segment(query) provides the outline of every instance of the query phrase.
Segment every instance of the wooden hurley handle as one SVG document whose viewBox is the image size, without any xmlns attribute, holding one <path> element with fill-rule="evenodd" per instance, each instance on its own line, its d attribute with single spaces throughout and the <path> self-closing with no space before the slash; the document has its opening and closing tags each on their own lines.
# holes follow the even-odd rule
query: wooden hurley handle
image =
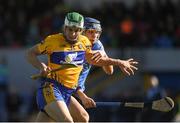
<svg viewBox="0 0 180 123">
<path fill-rule="evenodd" d="M 58 68 L 52 70 L 48 72 L 48 74 L 61 70 L 65 68 L 76 67 L 78 66 L 74 64 L 70 64 L 66 63 L 64 64 Z M 30 78 L 34 80 L 38 79 L 39 78 L 43 76 L 40 74 L 34 74 L 36 75 L 32 75 Z"/>
</svg>

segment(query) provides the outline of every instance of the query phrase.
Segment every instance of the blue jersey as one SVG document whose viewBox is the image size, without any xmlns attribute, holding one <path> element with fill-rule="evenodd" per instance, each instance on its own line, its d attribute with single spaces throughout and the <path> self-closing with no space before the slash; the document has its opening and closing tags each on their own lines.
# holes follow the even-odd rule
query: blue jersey
<svg viewBox="0 0 180 123">
<path fill-rule="evenodd" d="M 90 64 L 86 62 L 83 64 L 83 68 L 80 74 L 78 82 L 78 88 L 76 89 L 81 89 L 79 90 L 84 91 L 85 89 L 85 83 L 87 76 L 88 75 L 91 68 L 91 64 Z M 104 47 L 100 41 L 98 40 L 99 41 L 95 41 L 92 45 L 92 49 L 93 51 L 100 50 L 105 52 L 104 49 Z"/>
</svg>

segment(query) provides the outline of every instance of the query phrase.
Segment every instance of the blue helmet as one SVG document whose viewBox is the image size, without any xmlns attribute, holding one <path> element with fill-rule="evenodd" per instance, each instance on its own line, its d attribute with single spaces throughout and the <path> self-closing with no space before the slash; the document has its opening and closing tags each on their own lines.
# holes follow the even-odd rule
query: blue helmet
<svg viewBox="0 0 180 123">
<path fill-rule="evenodd" d="M 85 30 L 90 29 L 94 29 L 98 31 L 102 31 L 101 25 L 99 20 L 93 18 L 87 17 L 85 17 L 84 24 L 84 28 Z"/>
</svg>

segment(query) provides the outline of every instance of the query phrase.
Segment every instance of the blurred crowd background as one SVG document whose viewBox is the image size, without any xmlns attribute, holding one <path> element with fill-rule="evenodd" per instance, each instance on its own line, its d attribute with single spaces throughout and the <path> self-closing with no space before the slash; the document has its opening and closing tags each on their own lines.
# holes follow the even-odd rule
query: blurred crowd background
<svg viewBox="0 0 180 123">
<path fill-rule="evenodd" d="M 179 41 L 180 35 L 179 12 L 179 1 L 173 3 L 172 0 L 154 0 L 154 3 L 147 0 L 141 1 L 137 0 L 132 6 L 128 6 L 120 0 L 117 0 L 113 2 L 102 2 L 102 5 L 97 7 L 93 7 L 89 10 L 84 9 L 80 6 L 71 6 L 67 4 L 62 0 L 50 0 L 52 1 L 44 0 L 33 0 L 29 1 L 21 0 L 2 0 L 0 6 L 0 29 L 1 35 L 0 39 L 1 41 L 0 46 L 15 47 L 21 47 L 33 45 L 33 44 L 42 39 L 42 37 L 46 36 L 51 33 L 59 32 L 60 28 L 64 21 L 64 17 L 66 13 L 72 10 L 77 10 L 85 16 L 89 16 L 94 17 L 101 20 L 103 27 L 104 31 L 102 35 L 102 40 L 103 44 L 107 47 L 148 47 L 179 47 L 180 45 Z M 72 2 L 77 4 L 82 1 L 80 1 Z"/>
<path fill-rule="evenodd" d="M 105 47 L 107 54 L 119 58 L 125 59 L 131 57 L 136 58 L 139 62 L 139 71 L 132 77 L 125 77 L 115 68 L 114 76 L 107 76 L 101 69 L 94 67 L 87 81 L 86 93 L 96 100 L 103 101 L 133 101 L 152 100 L 161 98 L 165 96 L 169 96 L 173 98 L 175 102 L 175 106 L 173 110 L 167 113 L 158 112 L 148 109 L 138 110 L 140 109 L 134 109 L 111 107 L 105 107 L 94 109 L 88 109 L 92 121 L 180 121 L 179 113 L 180 93 L 180 58 L 180 7 L 179 9 L 180 1 L 178 0 L 93 0 L 35 0 L 0 0 L 0 7 L 0 80 L 0 121 L 34 121 L 37 111 L 35 96 L 38 80 L 36 83 L 26 78 L 35 72 L 37 72 L 24 60 L 24 51 L 30 47 L 44 39 L 47 35 L 61 32 L 64 21 L 64 18 L 68 11 L 76 11 L 86 16 L 93 17 L 101 21 L 103 32 L 101 36 L 101 40 Z"/>
</svg>

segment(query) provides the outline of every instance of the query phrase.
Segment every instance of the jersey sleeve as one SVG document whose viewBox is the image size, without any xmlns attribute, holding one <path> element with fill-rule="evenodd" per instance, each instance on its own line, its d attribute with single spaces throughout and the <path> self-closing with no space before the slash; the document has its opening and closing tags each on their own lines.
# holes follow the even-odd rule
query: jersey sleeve
<svg viewBox="0 0 180 123">
<path fill-rule="evenodd" d="M 41 54 L 50 54 L 52 50 L 51 46 L 52 48 L 51 40 L 51 36 L 49 36 L 46 38 L 42 41 L 40 41 L 42 42 L 38 44 L 38 50 L 39 50 Z"/>
<path fill-rule="evenodd" d="M 98 40 L 99 47 L 100 45 L 100 50 L 104 50 L 105 52 L 103 44 L 99 41 Z"/>
<path fill-rule="evenodd" d="M 92 50 L 99 50 L 104 51 L 104 47 L 102 43 L 99 41 L 99 40 L 95 42 L 92 47 Z"/>
<path fill-rule="evenodd" d="M 100 49 L 103 53 L 104 52 L 105 55 L 107 55 L 104 48 L 103 44 L 99 41 L 98 42 L 98 43 L 100 47 L 99 51 Z"/>
<path fill-rule="evenodd" d="M 106 52 L 105 52 L 103 44 L 98 40 L 99 41 L 94 42 L 92 48 L 93 51 L 98 51 L 102 52 L 105 56 L 107 56 Z"/>
</svg>

